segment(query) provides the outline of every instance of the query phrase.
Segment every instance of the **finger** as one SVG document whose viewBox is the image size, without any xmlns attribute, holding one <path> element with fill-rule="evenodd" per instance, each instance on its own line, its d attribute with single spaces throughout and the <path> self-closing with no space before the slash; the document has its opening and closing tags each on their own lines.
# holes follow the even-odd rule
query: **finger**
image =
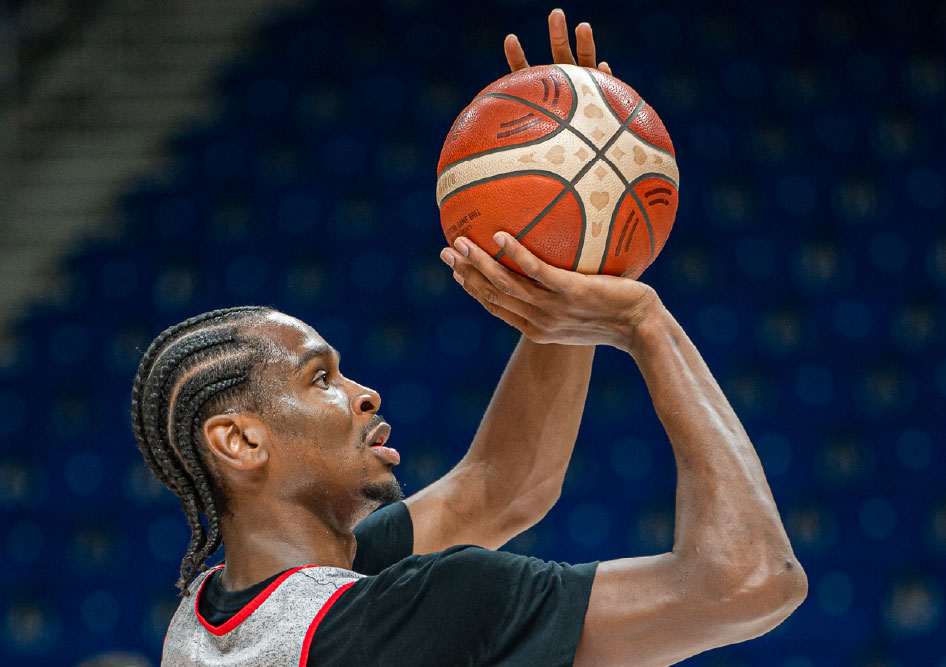
<svg viewBox="0 0 946 667">
<path fill-rule="evenodd" d="M 576 64 L 575 60 L 570 47 L 566 21 L 564 13 L 561 9 L 554 9 L 550 15 L 548 20 L 549 26 L 549 32 L 552 54 L 554 63 L 561 64 Z"/>
<path fill-rule="evenodd" d="M 533 338 L 538 336 L 538 330 L 529 320 L 516 313 L 511 311 L 499 304 L 482 299 L 478 294 L 468 289 L 466 282 L 458 273 L 452 274 L 459 284 L 491 314 L 512 326 L 528 337 Z"/>
<path fill-rule="evenodd" d="M 466 279 L 473 273 L 483 276 L 484 280 L 489 282 L 491 289 L 498 293 L 528 304 L 538 304 L 545 296 L 535 284 L 505 267 L 476 244 L 463 236 L 456 240 L 455 244 L 460 255 L 453 269 Z M 520 314 L 528 316 L 533 312 L 521 310 L 515 310 Z"/>
<path fill-rule="evenodd" d="M 602 61 L 598 66 L 598 70 L 613 76 L 613 74 L 609 65 L 606 61 Z"/>
<path fill-rule="evenodd" d="M 504 50 L 507 62 L 510 68 L 513 72 L 530 67 L 516 35 L 510 33 L 506 38 L 504 42 Z"/>
<path fill-rule="evenodd" d="M 468 261 L 459 258 L 454 267 L 454 276 L 467 292 L 492 312 L 491 306 L 496 306 L 508 311 L 533 324 L 546 321 L 546 317 L 536 306 L 516 298 L 503 292 L 496 287 Z"/>
<path fill-rule="evenodd" d="M 511 235 L 504 232 L 497 232 L 494 236 L 494 240 L 504 251 L 523 271 L 527 275 L 548 289 L 555 292 L 564 292 L 574 285 L 580 275 L 574 272 L 561 269 L 550 265 L 538 258 Z"/>
<path fill-rule="evenodd" d="M 596 61 L 595 46 L 591 27 L 589 23 L 583 22 L 577 26 L 575 30 L 576 36 L 576 44 L 577 64 L 583 67 L 596 68 Z"/>
</svg>

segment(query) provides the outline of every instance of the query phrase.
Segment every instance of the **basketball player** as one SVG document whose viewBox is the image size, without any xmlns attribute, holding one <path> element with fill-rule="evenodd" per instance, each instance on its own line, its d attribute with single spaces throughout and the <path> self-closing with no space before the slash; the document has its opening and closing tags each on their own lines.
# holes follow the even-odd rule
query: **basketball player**
<svg viewBox="0 0 946 667">
<path fill-rule="evenodd" d="M 529 278 L 512 273 L 464 237 L 440 254 L 460 284 L 488 310 L 523 333 L 466 456 L 443 478 L 403 501 L 393 470 L 401 456 L 387 445 L 391 427 L 381 418 L 379 394 L 341 374 L 339 354 L 310 325 L 266 307 L 237 307 L 199 315 L 163 332 L 145 352 L 132 394 L 132 420 L 138 444 L 152 471 L 179 496 L 193 534 L 178 583 L 185 594 L 164 641 L 164 665 L 638 665 L 670 665 L 702 651 L 759 636 L 782 622 L 806 596 L 806 578 L 793 553 L 751 442 L 695 348 L 650 287 L 631 279 L 575 274 L 543 263 L 507 234 L 494 239 Z M 493 550 L 538 521 L 557 500 L 577 433 L 595 345 L 611 345 L 630 354 L 643 375 L 676 456 L 679 478 L 673 551 L 661 555 L 578 565 L 553 563 Z M 555 61 L 573 64 L 563 14 L 557 9 L 548 19 Z M 596 66 L 590 26 L 577 28 L 578 65 Z M 527 66 L 517 41 L 510 35 L 505 49 L 512 69 Z M 224 543 L 227 562 L 207 571 L 202 563 Z"/>
</svg>

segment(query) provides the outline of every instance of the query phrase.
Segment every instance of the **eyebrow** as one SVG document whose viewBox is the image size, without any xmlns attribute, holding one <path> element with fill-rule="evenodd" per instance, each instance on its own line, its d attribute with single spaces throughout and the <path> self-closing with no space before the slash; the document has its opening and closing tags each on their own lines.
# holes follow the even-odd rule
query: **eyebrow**
<svg viewBox="0 0 946 667">
<path fill-rule="evenodd" d="M 322 344 L 308 350 L 302 354 L 296 368 L 296 372 L 301 371 L 313 358 L 328 356 L 335 356 L 336 365 L 340 364 L 341 356 L 337 350 L 326 344 Z"/>
</svg>

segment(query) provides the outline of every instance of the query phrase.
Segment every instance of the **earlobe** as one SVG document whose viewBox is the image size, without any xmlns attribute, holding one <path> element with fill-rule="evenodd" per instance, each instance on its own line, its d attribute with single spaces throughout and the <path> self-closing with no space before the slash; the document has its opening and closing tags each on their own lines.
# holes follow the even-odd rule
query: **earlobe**
<svg viewBox="0 0 946 667">
<path fill-rule="evenodd" d="M 210 453 L 222 464 L 233 469 L 251 471 L 264 465 L 268 460 L 268 439 L 265 427 L 249 415 L 239 414 L 214 415 L 206 421 L 203 429 Z"/>
</svg>

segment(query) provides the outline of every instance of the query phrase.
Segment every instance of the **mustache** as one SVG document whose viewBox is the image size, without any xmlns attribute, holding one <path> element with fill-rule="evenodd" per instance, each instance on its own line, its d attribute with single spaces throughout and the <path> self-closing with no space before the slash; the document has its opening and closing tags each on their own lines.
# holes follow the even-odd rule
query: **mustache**
<svg viewBox="0 0 946 667">
<path fill-rule="evenodd" d="M 365 444 L 367 444 L 367 439 L 372 430 L 373 430 L 380 424 L 386 421 L 380 413 L 375 413 L 371 419 L 362 430 L 362 439 Z"/>
</svg>

